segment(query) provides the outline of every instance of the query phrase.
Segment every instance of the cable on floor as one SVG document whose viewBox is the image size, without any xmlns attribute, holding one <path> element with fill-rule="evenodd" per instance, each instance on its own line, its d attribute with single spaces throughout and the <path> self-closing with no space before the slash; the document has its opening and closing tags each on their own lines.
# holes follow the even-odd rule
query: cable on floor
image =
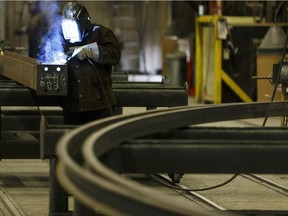
<svg viewBox="0 0 288 216">
<path fill-rule="evenodd" d="M 150 177 L 162 184 L 170 188 L 183 191 L 192 192 L 202 191 L 214 189 L 225 185 L 229 183 L 236 178 L 239 174 L 237 173 L 238 174 L 234 174 L 232 177 L 225 181 L 219 184 L 213 186 L 202 188 L 194 188 L 196 189 L 187 188 L 187 189 L 179 187 L 180 186 L 172 185 L 170 184 L 160 178 L 155 174 L 149 174 Z"/>
</svg>

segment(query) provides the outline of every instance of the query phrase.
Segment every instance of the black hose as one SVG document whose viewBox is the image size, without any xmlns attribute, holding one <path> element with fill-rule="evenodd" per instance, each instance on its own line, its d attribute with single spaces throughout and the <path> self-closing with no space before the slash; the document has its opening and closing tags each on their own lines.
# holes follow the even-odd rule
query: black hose
<svg viewBox="0 0 288 216">
<path fill-rule="evenodd" d="M 237 172 L 236 174 L 235 174 L 227 180 L 223 182 L 213 186 L 202 188 L 197 188 L 193 189 L 189 188 L 185 189 L 186 188 L 181 188 L 181 187 L 169 184 L 162 180 L 156 175 L 154 174 L 150 174 L 150 177 L 164 185 L 173 189 L 189 192 L 195 192 L 209 190 L 217 188 L 225 185 L 229 183 L 239 175 Z"/>
</svg>

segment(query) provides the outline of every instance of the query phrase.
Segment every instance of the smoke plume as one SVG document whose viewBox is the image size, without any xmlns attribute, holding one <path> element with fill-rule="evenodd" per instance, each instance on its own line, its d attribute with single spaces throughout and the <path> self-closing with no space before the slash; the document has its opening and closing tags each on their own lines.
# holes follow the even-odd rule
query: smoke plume
<svg viewBox="0 0 288 216">
<path fill-rule="evenodd" d="M 61 24 L 62 18 L 60 13 L 60 9 L 59 5 L 57 1 L 53 1 L 43 0 L 40 3 L 40 8 L 44 16 L 45 20 L 47 24 L 47 30 L 46 28 L 47 33 L 45 35 L 42 39 L 42 45 L 39 57 L 37 61 L 43 64 L 65 64 L 66 62 L 66 56 L 64 52 L 63 43 L 62 31 Z"/>
</svg>

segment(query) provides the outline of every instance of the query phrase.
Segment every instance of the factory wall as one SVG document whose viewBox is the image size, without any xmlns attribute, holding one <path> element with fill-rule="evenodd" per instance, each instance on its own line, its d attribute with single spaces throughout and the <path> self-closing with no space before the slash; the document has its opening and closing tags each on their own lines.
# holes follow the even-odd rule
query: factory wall
<svg viewBox="0 0 288 216">
<path fill-rule="evenodd" d="M 128 70 L 142 72 L 155 73 L 162 68 L 162 50 L 161 43 L 168 26 L 170 25 L 171 15 L 171 1 L 128 1 L 121 3 L 126 3 L 132 5 L 134 11 L 133 14 L 136 21 L 136 33 L 138 45 L 137 52 L 136 64 L 128 62 L 130 58 L 131 54 L 123 50 L 122 55 L 122 70 Z M 17 47 L 27 48 L 27 35 L 16 35 L 15 31 L 28 25 L 30 17 L 27 7 L 27 1 L 2 1 L 0 7 L 0 11 L 5 11 L 5 14 L 1 12 L 1 15 L 5 21 L 5 27 L 2 27 L 0 22 L 1 40 L 5 40 Z M 121 33 L 122 29 L 115 25 L 119 20 L 114 10 L 116 8 L 114 4 L 121 2 L 119 1 L 79 1 L 87 8 L 91 16 L 92 22 L 99 23 L 111 28 L 116 34 L 121 42 L 122 37 Z M 60 11 L 66 1 L 59 1 Z M 123 10 L 123 16 L 125 16 L 125 10 Z M 126 68 L 123 66 L 127 65 Z"/>
</svg>

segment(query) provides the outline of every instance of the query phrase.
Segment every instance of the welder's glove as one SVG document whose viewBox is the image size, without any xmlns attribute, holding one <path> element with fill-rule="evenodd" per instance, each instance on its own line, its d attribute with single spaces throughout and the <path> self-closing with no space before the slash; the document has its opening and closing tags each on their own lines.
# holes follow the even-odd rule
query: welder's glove
<svg viewBox="0 0 288 216">
<path fill-rule="evenodd" d="M 99 58 L 99 50 L 98 46 L 96 42 L 92 43 L 91 43 L 78 48 L 77 58 L 83 61 L 84 59 L 89 58 L 90 58 L 97 62 Z"/>
</svg>

